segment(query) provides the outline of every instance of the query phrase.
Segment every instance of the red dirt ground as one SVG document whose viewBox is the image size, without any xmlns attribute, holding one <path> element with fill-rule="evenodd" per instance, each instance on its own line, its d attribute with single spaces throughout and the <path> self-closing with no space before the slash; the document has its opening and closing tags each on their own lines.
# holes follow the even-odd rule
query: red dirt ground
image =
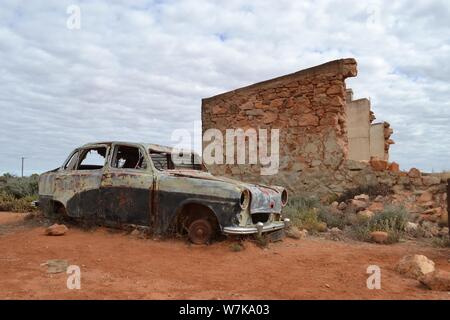
<svg viewBox="0 0 450 320">
<path fill-rule="evenodd" d="M 250 241 L 245 241 L 245 249 L 237 253 L 230 250 L 231 241 L 224 241 L 208 246 L 194 246 L 177 239 L 158 241 L 147 239 L 138 239 L 121 232 L 117 233 L 101 228 L 94 231 L 85 231 L 72 227 L 66 235 L 58 237 L 44 236 L 44 227 L 24 223 L 22 214 L 0 213 L 0 299 L 443 299 L 450 300 L 450 294 L 446 292 L 436 292 L 425 289 L 419 282 L 399 275 L 394 269 L 399 259 L 406 254 L 423 254 L 435 261 L 436 267 L 450 271 L 450 249 L 441 249 L 410 242 L 387 246 L 355 242 L 337 242 L 315 238 L 300 240 L 287 239 L 271 245 L 263 250 Z M 81 268 L 81 290 L 69 290 L 66 286 L 67 277 L 66 273 L 48 274 L 45 267 L 40 265 L 50 259 L 65 259 Z M 369 290 L 366 286 L 366 267 L 373 264 L 381 266 L 381 290 Z"/>
</svg>

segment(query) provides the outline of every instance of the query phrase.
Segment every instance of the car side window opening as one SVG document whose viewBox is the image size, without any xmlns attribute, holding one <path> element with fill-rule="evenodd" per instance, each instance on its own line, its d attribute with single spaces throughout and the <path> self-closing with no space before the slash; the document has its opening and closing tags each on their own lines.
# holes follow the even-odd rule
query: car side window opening
<svg viewBox="0 0 450 320">
<path fill-rule="evenodd" d="M 146 169 L 147 165 L 145 157 L 140 148 L 136 147 L 128 146 L 116 146 L 115 151 L 114 157 L 112 163 L 112 168 L 125 169 Z"/>
<path fill-rule="evenodd" d="M 107 151 L 106 147 L 99 147 L 86 149 L 80 151 L 80 161 L 79 159 L 77 170 L 93 170 L 102 169 L 105 164 L 106 153 Z"/>
<path fill-rule="evenodd" d="M 184 169 L 205 170 L 200 162 L 199 164 L 199 159 L 197 159 L 195 154 L 190 154 L 190 161 L 186 161 L 180 162 L 175 164 L 172 159 L 171 154 L 166 152 L 157 152 L 150 149 L 150 156 L 156 169 L 161 171 L 161 170 Z"/>
</svg>

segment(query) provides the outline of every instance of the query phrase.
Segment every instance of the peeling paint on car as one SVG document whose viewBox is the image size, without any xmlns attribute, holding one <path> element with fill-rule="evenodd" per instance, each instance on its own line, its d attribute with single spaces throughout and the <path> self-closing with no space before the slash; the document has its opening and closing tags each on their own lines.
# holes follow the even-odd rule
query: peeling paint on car
<svg viewBox="0 0 450 320">
<path fill-rule="evenodd" d="M 243 233 L 253 230 L 259 221 L 267 226 L 266 230 L 278 230 L 282 228 L 281 214 L 283 205 L 281 196 L 284 187 L 249 184 L 223 177 L 217 177 L 207 172 L 206 167 L 202 165 L 202 170 L 186 169 L 177 169 L 157 170 L 152 160 L 151 152 L 171 153 L 171 148 L 157 145 L 123 142 L 102 142 L 82 146 L 74 151 L 60 168 L 41 174 L 39 182 L 40 205 L 46 214 L 66 214 L 71 218 L 91 219 L 101 223 L 119 225 L 133 224 L 147 227 L 156 234 L 165 234 L 172 230 L 178 216 L 186 206 L 194 204 L 208 209 L 217 219 L 219 229 L 226 234 L 228 230 L 239 230 Z M 105 153 L 105 166 L 79 169 L 81 167 L 68 168 L 67 166 L 71 158 L 93 148 L 103 148 L 100 153 Z M 119 168 L 112 166 L 117 146 L 138 148 L 141 162 L 146 164 L 139 168 Z M 241 196 L 246 189 L 250 192 L 251 198 L 248 208 L 241 208 Z M 81 160 L 75 159 L 78 164 Z"/>
</svg>

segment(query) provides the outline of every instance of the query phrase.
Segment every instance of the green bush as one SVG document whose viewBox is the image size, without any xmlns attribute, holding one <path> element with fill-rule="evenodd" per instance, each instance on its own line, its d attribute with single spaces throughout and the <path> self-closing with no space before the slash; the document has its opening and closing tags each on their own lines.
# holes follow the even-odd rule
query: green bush
<svg viewBox="0 0 450 320">
<path fill-rule="evenodd" d="M 349 215 L 343 214 L 344 213 L 333 212 L 329 210 L 331 209 L 324 207 L 320 207 L 319 209 L 318 216 L 319 220 L 325 222 L 329 228 L 338 227 L 336 228 L 343 229 L 346 225 L 351 224 L 350 221 Z"/>
<path fill-rule="evenodd" d="M 39 175 L 35 174 L 28 177 L 18 177 L 7 173 L 0 177 L 0 211 L 26 212 L 31 211 L 35 208 L 31 206 L 31 201 L 37 200 L 38 196 L 38 185 Z"/>
<path fill-rule="evenodd" d="M 319 219 L 319 208 L 322 208 L 319 200 L 315 198 L 295 198 L 290 200 L 289 205 L 284 209 L 284 213 L 291 221 L 293 225 L 301 229 L 306 229 L 310 231 L 324 231 L 326 228 L 326 224 Z"/>
<path fill-rule="evenodd" d="M 5 174 L 0 180 L 0 192 L 2 192 L 13 196 L 16 198 L 23 198 L 29 196 L 33 196 L 38 194 L 38 185 L 39 175 L 35 174 L 28 177 L 17 177 L 9 174 Z"/>
<path fill-rule="evenodd" d="M 0 192 L 0 211 L 21 212 L 29 212 L 35 210 L 35 206 L 34 208 L 31 203 L 36 200 L 37 200 L 38 196 L 28 196 L 21 198 L 17 199 L 17 198 L 9 194 L 3 193 L 5 192 Z"/>
<path fill-rule="evenodd" d="M 392 231 L 396 231 L 403 232 L 408 221 L 408 214 L 404 207 L 389 206 L 385 208 L 382 212 L 376 214 L 369 220 L 369 224 L 373 232 L 374 231 L 383 231 L 387 232 Z"/>
<path fill-rule="evenodd" d="M 372 218 L 364 220 L 356 220 L 356 222 L 351 229 L 351 235 L 356 239 L 362 241 L 370 241 L 370 233 L 374 231 L 383 231 L 388 233 L 388 243 L 394 243 L 399 241 L 404 232 L 405 227 L 408 220 L 408 214 L 404 207 L 392 207 L 386 207 L 382 212 L 375 214 Z"/>
</svg>

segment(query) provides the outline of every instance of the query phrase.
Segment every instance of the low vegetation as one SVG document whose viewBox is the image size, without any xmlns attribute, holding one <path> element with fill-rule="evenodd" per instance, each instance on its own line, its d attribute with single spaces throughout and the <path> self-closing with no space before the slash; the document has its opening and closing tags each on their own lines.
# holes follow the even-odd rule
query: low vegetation
<svg viewBox="0 0 450 320">
<path fill-rule="evenodd" d="M 337 202 L 345 202 L 352 199 L 356 196 L 362 194 L 366 194 L 373 198 L 377 196 L 385 196 L 389 195 L 393 193 L 393 191 L 391 187 L 385 184 L 380 183 L 378 184 L 368 185 L 364 185 L 354 188 L 346 190 L 342 195 L 337 198 Z"/>
<path fill-rule="evenodd" d="M 312 198 L 297 198 L 291 199 L 288 206 L 284 210 L 284 214 L 291 220 L 292 224 L 300 229 L 306 229 L 313 232 L 324 231 L 326 230 L 326 223 L 320 220 L 319 216 L 319 212 L 321 205 L 319 201 L 315 198 L 311 197 Z"/>
<path fill-rule="evenodd" d="M 433 246 L 441 248 L 445 248 L 450 247 L 450 236 L 448 235 L 441 237 L 437 237 L 433 238 L 432 242 Z"/>
<path fill-rule="evenodd" d="M 392 206 L 387 208 L 368 219 L 358 219 L 351 227 L 350 234 L 356 239 L 362 241 L 371 241 L 371 232 L 376 231 L 383 231 L 388 233 L 388 243 L 394 243 L 399 241 L 404 233 L 405 227 L 408 220 L 408 215 L 406 209 L 400 206 Z"/>
<path fill-rule="evenodd" d="M 0 211 L 25 212 L 33 211 L 34 207 L 30 204 L 38 198 L 38 183 L 39 175 L 33 175 L 29 177 L 19 177 L 9 174 L 5 174 L 0 177 Z"/>
<path fill-rule="evenodd" d="M 388 243 L 398 242 L 404 233 L 405 227 L 408 220 L 408 215 L 406 209 L 400 206 L 393 206 L 387 207 L 382 211 L 369 218 L 362 217 L 350 211 L 342 212 L 333 209 L 327 206 L 322 205 L 319 200 L 312 198 L 296 198 L 291 200 L 290 203 L 285 209 L 286 216 L 291 219 L 292 224 L 300 229 L 306 229 L 312 232 L 320 232 L 325 231 L 329 228 L 338 228 L 344 231 L 351 238 L 362 241 L 371 241 L 371 232 L 376 231 L 383 231 L 388 233 Z"/>
</svg>

